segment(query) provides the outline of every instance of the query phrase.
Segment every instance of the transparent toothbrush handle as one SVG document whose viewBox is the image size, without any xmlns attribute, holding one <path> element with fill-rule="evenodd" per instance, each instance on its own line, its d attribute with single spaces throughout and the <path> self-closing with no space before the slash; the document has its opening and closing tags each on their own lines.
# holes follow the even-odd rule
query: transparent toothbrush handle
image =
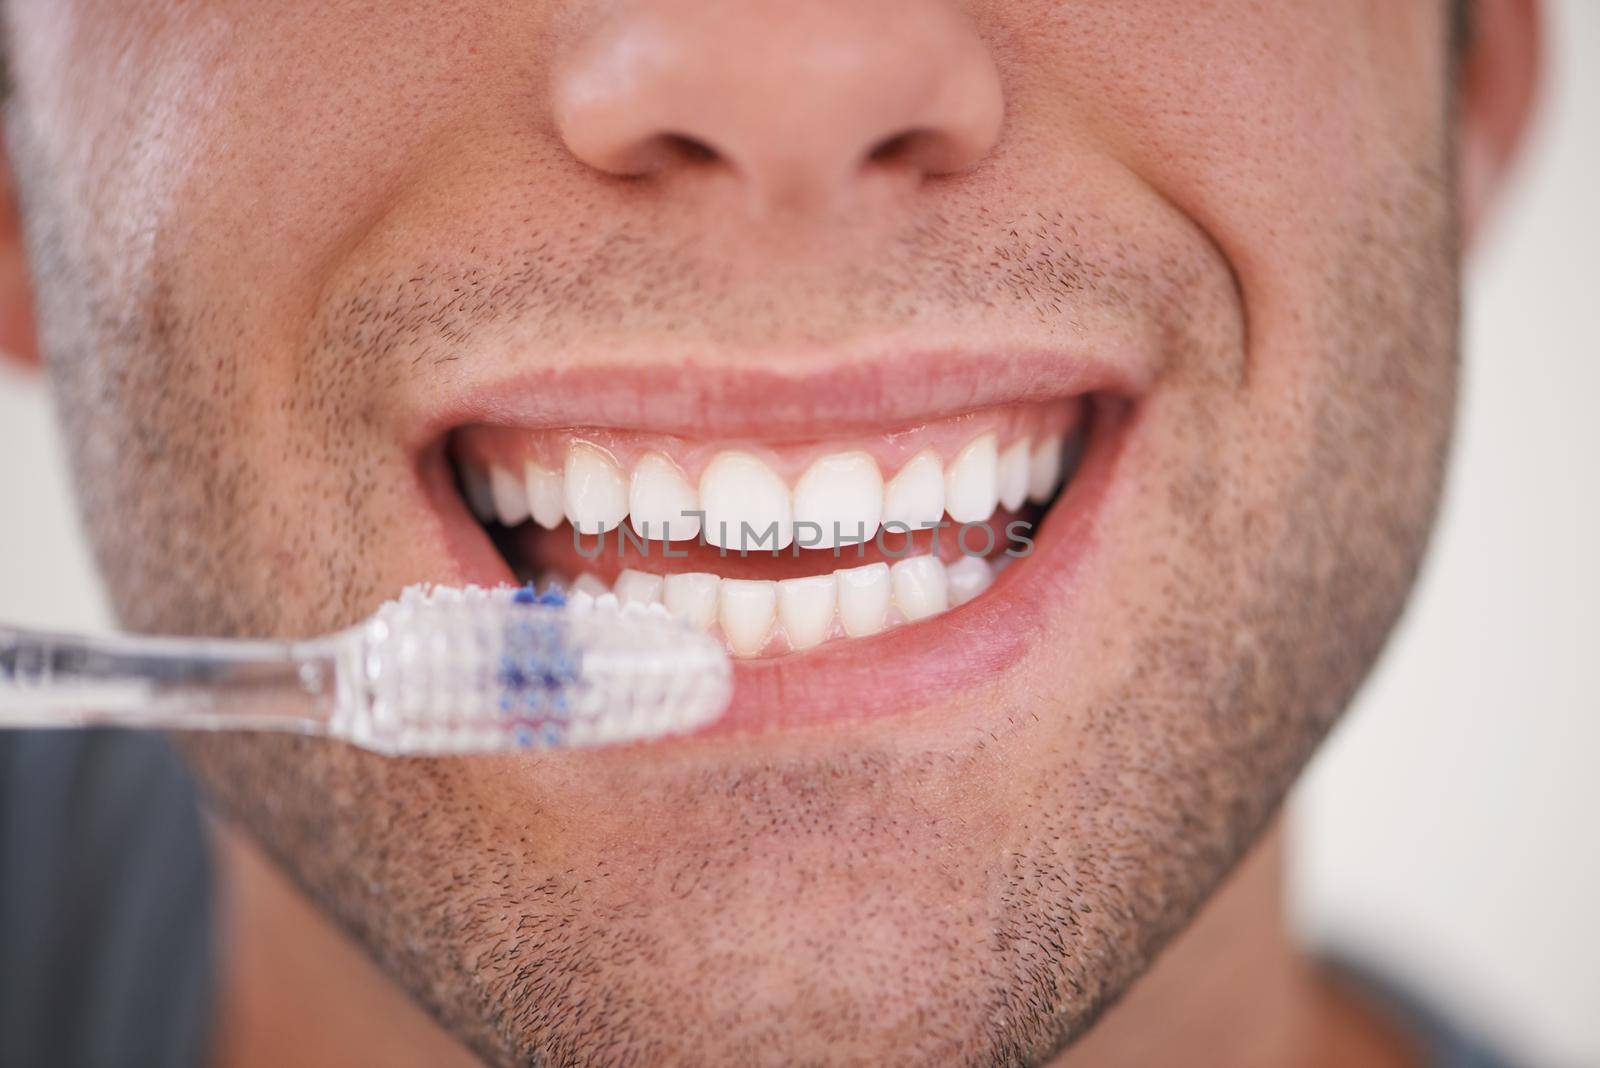
<svg viewBox="0 0 1600 1068">
<path fill-rule="evenodd" d="M 323 734 L 333 713 L 336 692 L 333 655 L 321 644 L 119 636 L 96 638 L 0 627 L 0 728 L 59 728 L 97 725 L 178 729 L 248 729 Z"/>
</svg>

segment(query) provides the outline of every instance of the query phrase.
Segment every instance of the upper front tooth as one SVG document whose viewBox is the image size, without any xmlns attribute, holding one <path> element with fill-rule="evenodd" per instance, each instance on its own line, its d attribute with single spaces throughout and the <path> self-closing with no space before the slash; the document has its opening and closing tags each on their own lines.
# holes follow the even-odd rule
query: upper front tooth
<svg viewBox="0 0 1600 1068">
<path fill-rule="evenodd" d="M 884 483 L 876 462 L 865 452 L 855 451 L 824 456 L 812 463 L 799 480 L 793 495 L 794 524 L 814 524 L 816 528 L 800 535 L 802 548 L 830 548 L 869 540 L 876 534 L 882 515 L 884 499 Z"/>
<path fill-rule="evenodd" d="M 1025 438 L 1014 443 L 1001 453 L 998 460 L 998 493 L 1000 506 L 1009 511 L 1015 511 L 1025 502 L 1029 485 L 1030 467 L 1030 441 Z"/>
<path fill-rule="evenodd" d="M 995 433 L 986 433 L 964 447 L 948 467 L 945 476 L 945 508 L 953 520 L 964 523 L 986 521 L 993 513 L 998 502 L 998 459 Z"/>
<path fill-rule="evenodd" d="M 768 640 L 774 619 L 777 599 L 777 584 L 773 581 L 723 579 L 720 588 L 719 621 L 728 646 L 738 656 L 753 656 L 761 652 Z"/>
<path fill-rule="evenodd" d="M 706 542 L 720 548 L 740 550 L 774 550 L 788 547 L 793 541 L 792 507 L 788 487 L 761 459 L 746 452 L 728 451 L 716 454 L 701 476 L 699 490 Z"/>
<path fill-rule="evenodd" d="M 1060 481 L 1064 443 L 1064 436 L 1054 435 L 1045 437 L 1032 451 L 1029 463 L 1028 497 L 1035 503 L 1045 503 L 1055 493 Z"/>
<path fill-rule="evenodd" d="M 949 605 L 946 569 L 941 561 L 930 555 L 923 555 L 897 561 L 890 569 L 895 603 L 908 621 L 916 621 L 945 611 Z"/>
<path fill-rule="evenodd" d="M 937 456 L 931 450 L 919 453 L 906 463 L 888 484 L 884 494 L 883 524 L 899 524 L 913 530 L 934 526 L 940 521 L 945 509 L 945 481 L 943 469 Z"/>
<path fill-rule="evenodd" d="M 826 574 L 778 581 L 778 612 L 791 646 L 796 651 L 807 649 L 819 644 L 827 638 L 834 616 L 837 599 L 837 580 L 833 574 Z"/>
<path fill-rule="evenodd" d="M 660 453 L 648 453 L 640 459 L 633 471 L 628 506 L 630 525 L 635 532 L 647 539 L 678 541 L 692 539 L 698 536 L 701 527 L 696 492 L 672 461 Z"/>
<path fill-rule="evenodd" d="M 568 449 L 564 472 L 564 495 L 566 516 L 574 528 L 581 534 L 600 534 L 615 528 L 628 512 L 628 491 L 620 470 L 606 452 L 585 442 L 575 442 Z"/>
<path fill-rule="evenodd" d="M 516 526 L 526 519 L 529 515 L 525 489 L 521 480 L 497 464 L 490 469 L 490 484 L 496 515 L 502 525 L 509 527 Z"/>
<path fill-rule="evenodd" d="M 562 474 L 529 461 L 525 470 L 525 485 L 530 515 L 537 524 L 546 529 L 554 529 L 565 520 L 565 504 Z"/>
</svg>

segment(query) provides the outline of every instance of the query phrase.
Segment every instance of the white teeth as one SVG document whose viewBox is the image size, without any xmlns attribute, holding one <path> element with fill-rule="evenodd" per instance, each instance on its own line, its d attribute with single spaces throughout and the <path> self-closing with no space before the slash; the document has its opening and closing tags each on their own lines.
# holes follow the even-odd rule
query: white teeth
<svg viewBox="0 0 1600 1068">
<path fill-rule="evenodd" d="M 987 521 L 993 513 L 998 502 L 998 459 L 995 434 L 987 433 L 976 439 L 960 451 L 945 472 L 945 507 L 952 520 L 962 523 Z"/>
<path fill-rule="evenodd" d="M 575 578 L 570 587 L 569 593 L 581 593 L 596 598 L 610 593 L 604 582 L 592 573 L 585 572 Z"/>
<path fill-rule="evenodd" d="M 890 570 L 888 565 L 882 562 L 861 567 L 836 571 L 834 575 L 838 582 L 838 611 L 841 624 L 848 636 L 859 637 L 876 633 L 885 627 L 891 593 Z"/>
<path fill-rule="evenodd" d="M 678 541 L 696 538 L 700 531 L 697 496 L 694 489 L 671 460 L 659 453 L 648 453 L 639 460 L 632 474 L 628 506 L 630 525 L 635 532 L 646 539 Z"/>
<path fill-rule="evenodd" d="M 914 530 L 933 526 L 939 522 L 945 510 L 945 479 L 941 463 L 931 449 L 918 454 L 908 461 L 888 484 L 885 490 L 883 513 L 883 524 L 895 523 Z"/>
<path fill-rule="evenodd" d="M 917 621 L 945 611 L 949 606 L 946 570 L 942 562 L 930 554 L 897 561 L 890 569 L 894 602 L 908 621 Z"/>
<path fill-rule="evenodd" d="M 948 565 L 946 570 L 949 600 L 952 606 L 959 606 L 971 600 L 986 590 L 993 581 L 994 572 L 986 560 L 973 556 L 963 556 Z"/>
<path fill-rule="evenodd" d="M 784 482 L 759 458 L 744 452 L 726 451 L 717 454 L 702 474 L 699 487 L 701 508 L 704 514 L 704 539 L 710 545 L 727 549 L 753 551 L 771 551 L 788 547 L 793 541 L 792 509 L 789 491 Z"/>
<path fill-rule="evenodd" d="M 527 519 L 529 514 L 525 491 L 522 481 L 503 468 L 495 466 L 490 469 L 490 485 L 496 516 L 501 524 L 512 528 Z"/>
<path fill-rule="evenodd" d="M 463 464 L 461 471 L 464 491 L 470 509 L 479 520 L 486 522 L 496 518 L 496 508 L 489 474 L 473 466 Z"/>
<path fill-rule="evenodd" d="M 879 528 L 884 502 L 884 483 L 876 462 L 865 452 L 856 451 L 825 456 L 812 463 L 799 480 L 793 493 L 793 516 L 797 528 L 802 524 L 815 524 L 815 529 L 807 527 L 797 535 L 803 548 L 829 548 L 870 540 Z"/>
<path fill-rule="evenodd" d="M 717 618 L 720 578 L 712 573 L 682 573 L 667 576 L 663 587 L 663 603 L 670 614 L 703 630 L 708 629 Z"/>
<path fill-rule="evenodd" d="M 1047 437 L 1034 448 L 1030 456 L 1028 483 L 1028 497 L 1032 502 L 1046 503 L 1060 485 L 1064 439 L 1061 435 Z"/>
<path fill-rule="evenodd" d="M 569 447 L 564 466 L 564 502 L 566 518 L 578 532 L 584 534 L 600 534 L 615 528 L 627 514 L 628 504 L 627 487 L 620 471 L 609 455 L 595 446 L 577 441 Z"/>
<path fill-rule="evenodd" d="M 1021 439 L 1010 446 L 1000 454 L 998 461 L 998 493 L 1000 506 L 1009 511 L 1014 511 L 1021 507 L 1026 499 L 1029 485 L 1030 467 L 1030 443 L 1028 439 Z"/>
<path fill-rule="evenodd" d="M 838 583 L 833 574 L 779 581 L 777 585 L 778 593 L 778 613 L 792 648 L 797 651 L 813 647 L 827 639 L 835 613 Z"/>
<path fill-rule="evenodd" d="M 724 579 L 721 583 L 719 594 L 719 619 L 725 640 L 733 653 L 740 656 L 756 656 L 765 647 L 773 625 L 777 600 L 777 585 L 774 581 Z"/>
<path fill-rule="evenodd" d="M 529 512 L 534 522 L 546 529 L 554 529 L 565 520 L 565 505 L 562 474 L 529 462 L 525 468 L 524 482 Z"/>
<path fill-rule="evenodd" d="M 653 604 L 662 602 L 664 581 L 662 576 L 625 568 L 619 575 L 612 590 L 622 604 L 632 603 Z"/>
</svg>

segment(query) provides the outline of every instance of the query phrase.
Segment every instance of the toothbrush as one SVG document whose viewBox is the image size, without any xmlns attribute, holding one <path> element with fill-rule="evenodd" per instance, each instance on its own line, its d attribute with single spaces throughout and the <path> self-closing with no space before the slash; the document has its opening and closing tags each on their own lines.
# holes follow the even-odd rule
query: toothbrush
<svg viewBox="0 0 1600 1068">
<path fill-rule="evenodd" d="M 282 731 L 340 739 L 379 753 L 414 756 L 578 748 L 646 740 L 692 730 L 719 717 L 731 694 L 731 666 L 720 643 L 653 606 L 617 604 L 612 596 L 570 604 L 556 591 L 536 595 L 532 589 L 412 589 L 355 627 L 323 638 L 292 642 L 123 636 L 96 638 L 50 634 L 0 626 L 0 729 L 111 726 L 183 730 Z"/>
</svg>

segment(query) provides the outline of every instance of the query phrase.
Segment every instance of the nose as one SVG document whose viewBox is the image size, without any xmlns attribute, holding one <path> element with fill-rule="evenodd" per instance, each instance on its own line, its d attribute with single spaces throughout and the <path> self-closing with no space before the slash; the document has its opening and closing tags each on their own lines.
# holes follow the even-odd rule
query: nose
<svg viewBox="0 0 1600 1068">
<path fill-rule="evenodd" d="M 999 136 L 1004 102 L 993 57 L 968 19 L 947 0 L 620 0 L 570 37 L 555 67 L 552 103 L 557 128 L 573 156 L 604 173 L 635 176 L 713 168 L 730 172 L 745 186 L 757 210 L 846 200 L 879 175 L 942 175 L 971 167 L 990 152 Z"/>
</svg>

